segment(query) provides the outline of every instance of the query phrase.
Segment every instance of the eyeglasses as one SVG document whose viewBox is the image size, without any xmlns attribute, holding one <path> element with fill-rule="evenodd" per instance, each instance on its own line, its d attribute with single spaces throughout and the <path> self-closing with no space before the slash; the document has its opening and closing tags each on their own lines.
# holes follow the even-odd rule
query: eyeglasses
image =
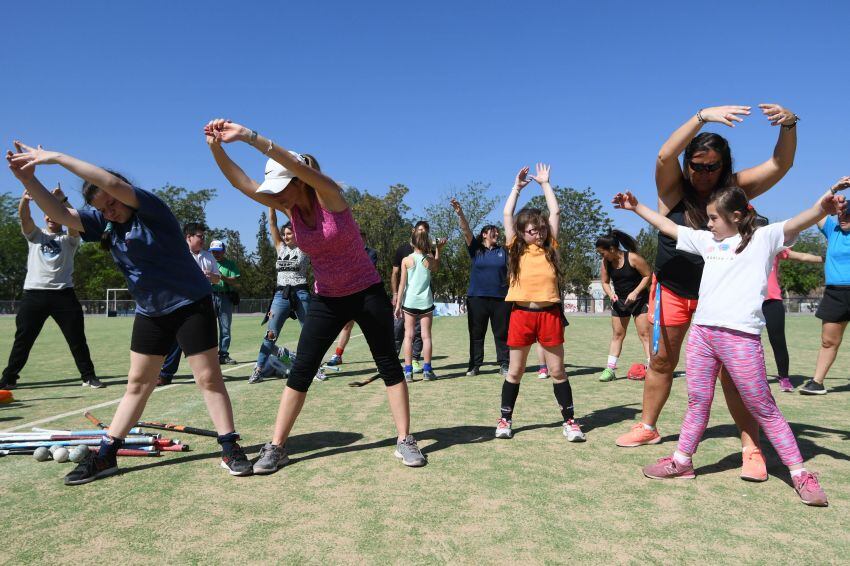
<svg viewBox="0 0 850 566">
<path fill-rule="evenodd" d="M 193 234 L 190 236 L 203 239 L 205 235 L 205 234 L 202 233 L 200 234 L 195 233 L 197 234 Z"/>
<path fill-rule="evenodd" d="M 697 163 L 689 162 L 689 166 L 692 171 L 697 172 L 713 172 L 719 170 L 722 166 L 722 161 L 718 161 L 713 163 Z"/>
<path fill-rule="evenodd" d="M 544 230 L 540 230 L 536 228 L 529 228 L 524 231 L 524 232 L 530 236 L 536 236 L 542 232 Z"/>
</svg>

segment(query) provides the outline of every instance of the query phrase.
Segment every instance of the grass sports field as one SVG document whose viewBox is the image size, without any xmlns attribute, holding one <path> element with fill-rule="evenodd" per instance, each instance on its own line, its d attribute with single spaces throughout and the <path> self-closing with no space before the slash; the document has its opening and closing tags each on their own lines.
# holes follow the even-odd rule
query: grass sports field
<svg viewBox="0 0 850 566">
<path fill-rule="evenodd" d="M 65 487 L 61 480 L 73 464 L 39 463 L 26 455 L 0 458 L 5 547 L 0 563 L 242 563 L 696 563 L 846 563 L 850 549 L 850 345 L 844 347 L 826 383 L 832 392 L 821 398 L 774 392 L 794 430 L 810 468 L 820 473 L 831 504 L 826 510 L 802 506 L 772 448 L 765 446 L 771 480 L 757 485 L 739 480 L 740 446 L 719 389 L 709 429 L 695 460 L 697 480 L 660 482 L 644 479 L 639 467 L 671 452 L 686 404 L 685 379 L 677 378 L 659 427 L 665 441 L 658 446 L 620 449 L 613 442 L 639 415 L 642 384 L 621 379 L 606 384 L 596 381 L 607 354 L 609 319 L 573 317 L 566 333 L 567 360 L 578 416 L 589 436 L 585 444 L 566 443 L 550 383 L 526 374 L 514 416 L 514 439 L 494 440 L 501 384 L 494 367 L 478 377 L 464 377 L 468 349 L 466 318 L 440 318 L 435 321 L 435 370 L 443 380 L 411 384 L 412 429 L 430 462 L 425 468 L 407 469 L 394 459 L 394 432 L 381 382 L 354 389 L 346 384 L 373 375 L 367 348 L 356 327 L 341 373 L 314 385 L 288 445 L 294 462 L 272 476 L 232 478 L 219 468 L 215 439 L 168 433 L 191 443 L 193 451 L 154 458 L 121 458 L 124 474 L 81 487 Z M 103 390 L 81 389 L 72 359 L 57 327 L 49 320 L 34 349 L 14 396 L 19 402 L 0 407 L 0 427 L 89 428 L 82 410 L 121 398 L 129 359 L 130 318 L 87 318 L 87 335 L 98 374 L 110 386 Z M 231 355 L 244 364 L 224 368 L 243 444 L 252 456 L 268 440 L 283 383 L 277 379 L 251 386 L 247 382 L 261 334 L 260 317 L 235 317 Z M 153 393 L 143 418 L 213 428 L 184 364 L 174 386 Z M 819 320 L 794 316 L 786 321 L 793 380 L 798 386 L 812 370 L 819 342 Z M 14 318 L 0 317 L 0 356 L 5 365 L 14 332 Z M 620 367 L 639 360 L 636 336 L 631 328 Z M 284 329 L 281 342 L 294 347 L 299 326 L 290 321 Z M 106 422 L 111 418 L 115 403 L 90 410 Z M 37 425 L 29 424 L 66 413 L 71 415 Z M 768 373 L 776 371 L 769 353 Z M 488 361 L 494 356 L 488 335 Z"/>
</svg>

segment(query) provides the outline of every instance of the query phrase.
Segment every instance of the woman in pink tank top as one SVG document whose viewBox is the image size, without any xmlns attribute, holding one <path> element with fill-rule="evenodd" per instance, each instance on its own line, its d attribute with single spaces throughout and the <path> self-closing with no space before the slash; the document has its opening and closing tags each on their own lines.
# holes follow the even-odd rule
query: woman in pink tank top
<svg viewBox="0 0 850 566">
<path fill-rule="evenodd" d="M 351 320 L 356 321 L 363 332 L 385 385 L 398 436 L 395 454 L 406 466 L 424 466 L 426 461 L 409 430 L 409 412 L 408 391 L 395 349 L 392 308 L 378 273 L 368 256 L 356 222 L 338 184 L 322 173 L 315 158 L 286 150 L 255 131 L 227 120 L 217 119 L 206 124 L 204 132 L 215 161 L 232 185 L 253 200 L 283 212 L 291 219 L 297 244 L 310 257 L 315 277 L 315 298 L 311 302 L 300 337 L 296 357 L 280 402 L 272 440 L 264 446 L 253 470 L 255 474 L 273 473 L 289 461 L 285 444 L 303 405 L 309 388 L 326 352 L 345 325 Z M 244 142 L 268 156 L 264 182 L 257 183 L 232 161 L 223 148 L 222 143 Z"/>
</svg>

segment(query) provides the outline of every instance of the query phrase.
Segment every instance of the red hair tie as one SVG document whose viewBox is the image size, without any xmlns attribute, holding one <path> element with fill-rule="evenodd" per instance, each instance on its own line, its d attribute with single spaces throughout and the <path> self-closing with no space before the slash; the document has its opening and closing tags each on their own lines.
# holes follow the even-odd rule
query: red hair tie
<svg viewBox="0 0 850 566">
<path fill-rule="evenodd" d="M 747 205 L 747 210 L 750 211 L 754 210 L 753 206 L 750 204 Z"/>
</svg>

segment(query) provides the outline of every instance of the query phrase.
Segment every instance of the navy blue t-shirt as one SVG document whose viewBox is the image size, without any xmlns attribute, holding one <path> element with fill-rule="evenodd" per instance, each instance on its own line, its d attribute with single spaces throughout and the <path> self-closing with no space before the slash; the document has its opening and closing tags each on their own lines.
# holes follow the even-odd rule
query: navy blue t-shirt
<svg viewBox="0 0 850 566">
<path fill-rule="evenodd" d="M 470 279 L 467 296 L 504 298 L 507 294 L 508 289 L 507 278 L 507 253 L 504 247 L 498 246 L 488 249 L 482 244 L 478 238 L 474 238 L 468 248 L 469 255 L 472 261 Z"/>
<path fill-rule="evenodd" d="M 211 294 L 211 285 L 191 255 L 178 221 L 165 203 L 151 193 L 134 187 L 139 206 L 127 223 L 113 223 L 110 249 L 114 260 L 126 278 L 129 291 L 137 303 L 136 313 L 153 317 L 162 316 Z M 106 227 L 107 221 L 98 210 L 77 210 L 84 229 L 80 236 L 86 241 L 99 241 Z"/>
</svg>

